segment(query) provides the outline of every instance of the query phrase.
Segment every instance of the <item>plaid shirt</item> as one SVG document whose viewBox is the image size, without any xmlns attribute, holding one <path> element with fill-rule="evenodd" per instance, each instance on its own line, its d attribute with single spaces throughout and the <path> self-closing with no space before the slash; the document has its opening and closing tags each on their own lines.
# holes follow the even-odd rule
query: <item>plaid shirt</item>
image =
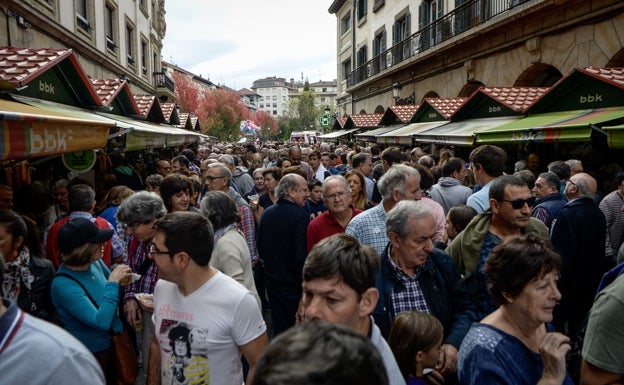
<svg viewBox="0 0 624 385">
<path fill-rule="evenodd" d="M 345 234 L 352 236 L 362 243 L 367 244 L 373 247 L 379 255 L 382 255 L 385 248 L 389 240 L 387 235 L 385 222 L 386 218 L 386 214 L 382 202 L 374 207 L 356 216 L 350 221 L 345 230 Z"/>
<path fill-rule="evenodd" d="M 419 278 L 424 270 L 424 265 L 418 266 L 413 277 L 411 277 L 398 267 L 391 258 L 389 258 L 390 264 L 396 277 L 403 286 L 403 290 L 396 290 L 397 285 L 391 295 L 394 312 L 395 316 L 407 311 L 415 310 L 420 312 L 431 313 L 419 284 Z"/>
<path fill-rule="evenodd" d="M 155 263 L 152 263 L 147 270 L 145 274 L 137 281 L 128 285 L 124 286 L 125 291 L 123 300 L 124 304 L 131 299 L 135 299 L 134 294 L 137 293 L 142 293 L 153 294 L 155 285 L 158 279 L 158 270 Z M 139 242 L 139 243 L 134 254 L 129 256 L 128 261 L 133 273 L 139 273 L 140 268 L 143 263 L 149 256 L 149 250 L 152 242 Z M 130 242 L 132 239 L 131 235 Z"/>
<path fill-rule="evenodd" d="M 238 224 L 238 228 L 243 232 L 249 250 L 252 263 L 254 267 L 258 260 L 258 253 L 256 244 L 255 233 L 256 232 L 255 225 L 255 220 L 252 212 L 250 208 L 247 204 L 242 204 L 238 206 L 241 216 L 241 220 Z"/>
</svg>

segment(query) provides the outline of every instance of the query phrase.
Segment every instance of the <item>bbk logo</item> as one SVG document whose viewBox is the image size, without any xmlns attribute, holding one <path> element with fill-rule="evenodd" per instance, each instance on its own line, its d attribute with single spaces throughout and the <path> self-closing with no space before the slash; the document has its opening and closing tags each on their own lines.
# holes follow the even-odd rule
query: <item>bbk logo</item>
<svg viewBox="0 0 624 385">
<path fill-rule="evenodd" d="M 581 95 L 580 97 L 580 101 L 579 101 L 581 104 L 586 103 L 602 102 L 603 95 L 599 94 L 594 94 L 596 95 L 587 95 L 585 96 Z"/>
<path fill-rule="evenodd" d="M 59 129 L 53 130 L 44 129 L 42 130 L 31 130 L 31 153 L 50 152 L 62 152 L 67 150 L 67 141 L 73 140 L 72 129 Z"/>
<path fill-rule="evenodd" d="M 502 110 L 501 106 L 491 106 L 488 108 L 488 112 L 491 113 L 497 112 L 501 112 Z"/>
<path fill-rule="evenodd" d="M 53 95 L 55 94 L 55 86 L 46 82 L 44 82 L 40 80 L 39 83 L 39 91 L 42 92 Z"/>
</svg>

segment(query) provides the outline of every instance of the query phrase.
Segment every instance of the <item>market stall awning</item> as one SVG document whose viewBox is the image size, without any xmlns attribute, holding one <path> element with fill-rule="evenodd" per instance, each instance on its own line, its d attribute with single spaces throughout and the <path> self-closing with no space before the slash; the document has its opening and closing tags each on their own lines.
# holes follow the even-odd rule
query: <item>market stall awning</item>
<svg viewBox="0 0 624 385">
<path fill-rule="evenodd" d="M 453 122 L 420 132 L 414 135 L 414 140 L 418 142 L 429 143 L 463 146 L 473 146 L 476 132 L 487 130 L 518 120 L 519 116 L 513 117 L 486 118 L 476 119 L 470 119 L 462 121 Z"/>
<path fill-rule="evenodd" d="M 118 122 L 118 127 L 123 128 L 122 132 L 114 136 L 126 134 L 125 151 L 134 151 L 152 148 L 168 147 L 172 146 L 185 145 L 198 142 L 203 135 L 198 133 L 165 125 L 152 123 L 117 115 L 100 113 L 100 115 Z"/>
<path fill-rule="evenodd" d="M 614 107 L 589 110 L 582 110 L 545 113 L 532 115 L 487 131 L 477 132 L 477 143 L 502 143 L 523 141 L 542 142 L 546 143 L 555 142 L 580 142 L 589 140 L 593 129 L 599 124 L 619 119 L 624 118 L 624 108 Z"/>
<path fill-rule="evenodd" d="M 334 131 L 326 134 L 320 135 L 319 138 L 323 140 L 327 140 L 331 141 L 336 140 L 340 137 L 347 135 L 358 130 L 360 128 L 353 128 L 351 129 Z"/>
<path fill-rule="evenodd" d="M 604 127 L 601 128 L 606 132 L 607 136 L 607 140 L 609 147 L 616 149 L 624 149 L 624 123 L 623 125 Z"/>
<path fill-rule="evenodd" d="M 448 121 L 425 122 L 417 123 L 412 123 L 399 129 L 383 134 L 377 135 L 377 143 L 403 145 L 412 145 L 413 140 L 412 136 L 420 132 L 434 128 L 448 123 Z"/>
<path fill-rule="evenodd" d="M 91 119 L 62 113 L 12 101 L 0 100 L 0 123 L 2 127 L 2 134 L 0 138 L 0 159 L 18 159 L 26 157 L 35 157 L 55 155 L 65 153 L 105 147 L 110 130 L 116 123 L 95 118 Z"/>
<path fill-rule="evenodd" d="M 358 140 L 366 142 L 374 142 L 377 140 L 377 136 L 383 134 L 399 129 L 406 126 L 406 124 L 399 124 L 397 125 L 387 126 L 375 129 L 361 133 L 355 134 L 355 136 Z"/>
</svg>

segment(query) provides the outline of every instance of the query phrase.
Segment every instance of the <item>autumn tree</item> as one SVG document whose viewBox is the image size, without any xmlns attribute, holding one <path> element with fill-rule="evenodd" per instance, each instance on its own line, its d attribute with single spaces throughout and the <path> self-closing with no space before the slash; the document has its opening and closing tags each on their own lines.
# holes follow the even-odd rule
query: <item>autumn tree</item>
<svg viewBox="0 0 624 385">
<path fill-rule="evenodd" d="M 207 110 L 202 110 L 201 113 L 205 113 L 206 117 L 203 126 L 207 128 L 207 133 L 217 137 L 221 140 L 232 141 L 236 139 L 240 136 L 240 122 L 250 118 L 250 113 L 246 106 L 241 102 L 238 93 L 229 90 L 221 89 L 217 89 L 204 95 L 205 100 L 202 104 L 202 108 L 208 108 L 208 106 L 214 106 L 214 108 Z"/>
<path fill-rule="evenodd" d="M 181 109 L 186 112 L 198 114 L 197 113 L 201 101 L 199 89 L 191 80 L 188 76 L 178 72 L 174 72 L 172 77 L 175 85 L 174 90 L 175 98 Z"/>
</svg>

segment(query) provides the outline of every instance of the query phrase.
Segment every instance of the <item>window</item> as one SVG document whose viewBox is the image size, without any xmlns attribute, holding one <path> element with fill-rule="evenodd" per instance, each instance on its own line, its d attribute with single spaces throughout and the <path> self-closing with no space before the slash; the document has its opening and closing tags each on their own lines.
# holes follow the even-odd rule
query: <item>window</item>
<svg viewBox="0 0 624 385">
<path fill-rule="evenodd" d="M 141 39 L 141 59 L 142 73 L 143 75 L 147 75 L 148 67 L 149 67 L 148 58 L 148 44 L 146 40 L 145 39 Z"/>
<path fill-rule="evenodd" d="M 126 26 L 126 46 L 127 60 L 128 64 L 133 65 L 134 65 L 135 61 L 134 56 L 135 55 L 134 48 L 134 27 L 128 24 Z"/>
<path fill-rule="evenodd" d="M 395 24 L 393 26 L 393 45 L 398 43 L 406 39 L 410 36 L 410 14 L 408 13 L 396 20 Z"/>
<path fill-rule="evenodd" d="M 363 65 L 367 62 L 367 46 L 365 45 L 360 48 L 357 51 L 356 67 L 359 67 Z"/>
<path fill-rule="evenodd" d="M 77 23 L 78 27 L 82 28 L 83 30 L 88 31 L 91 29 L 89 19 L 89 13 L 90 9 L 89 9 L 87 0 L 76 0 L 76 13 Z"/>
<path fill-rule="evenodd" d="M 340 30 L 341 34 L 344 34 L 350 30 L 351 26 L 351 14 L 349 13 L 343 17 L 341 21 Z"/>
<path fill-rule="evenodd" d="M 386 50 L 386 31 L 384 30 L 375 35 L 373 42 L 373 57 L 375 57 L 379 55 Z"/>
<path fill-rule="evenodd" d="M 367 12 L 367 0 L 357 0 L 357 20 L 359 21 L 363 19 L 366 16 Z"/>
<path fill-rule="evenodd" d="M 348 78 L 351 73 L 351 60 L 349 59 L 342 63 L 343 78 L 345 79 L 349 79 Z"/>
<path fill-rule="evenodd" d="M 106 42 L 107 48 L 111 50 L 115 50 L 116 46 L 115 41 L 116 41 L 115 36 L 115 30 L 116 32 L 115 23 L 116 18 L 115 15 L 115 9 L 110 5 L 106 3 L 105 10 L 105 22 Z"/>
</svg>

